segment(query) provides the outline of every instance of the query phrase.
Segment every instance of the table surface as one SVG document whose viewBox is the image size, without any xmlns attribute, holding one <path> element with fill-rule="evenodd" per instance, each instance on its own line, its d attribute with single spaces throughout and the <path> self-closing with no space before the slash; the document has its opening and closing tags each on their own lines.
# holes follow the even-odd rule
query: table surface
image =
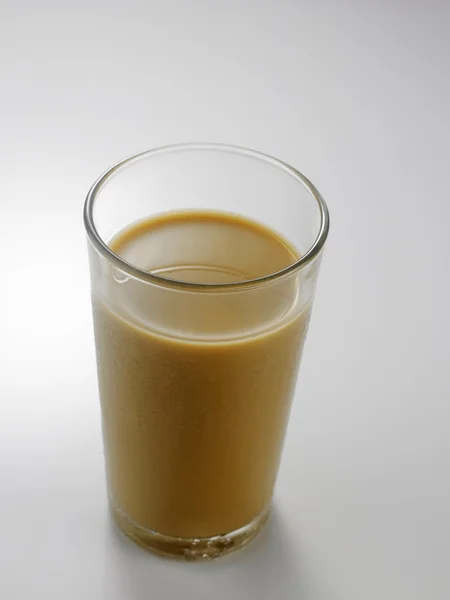
<svg viewBox="0 0 450 600">
<path fill-rule="evenodd" d="M 449 369 L 450 305 L 448 164 L 450 159 L 449 2 L 289 1 L 128 1 L 56 3 L 4 2 L 0 26 L 1 95 L 0 104 L 2 308 L 0 394 L 0 595 L 5 598 L 123 599 L 172 598 L 347 600 L 438 600 L 450 597 Z M 329 203 L 332 221 L 278 483 L 272 520 L 260 537 L 244 551 L 218 561 L 192 564 L 160 559 L 137 548 L 114 530 L 107 513 L 85 240 L 81 216 L 84 195 L 97 175 L 117 160 L 136 151 L 169 143 L 194 140 L 227 142 L 255 148 L 290 162 L 312 179 Z"/>
</svg>

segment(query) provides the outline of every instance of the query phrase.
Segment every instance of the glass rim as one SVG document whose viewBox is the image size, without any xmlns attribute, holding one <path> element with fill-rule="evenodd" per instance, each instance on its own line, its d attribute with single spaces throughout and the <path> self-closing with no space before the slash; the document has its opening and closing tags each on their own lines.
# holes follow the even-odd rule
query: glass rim
<svg viewBox="0 0 450 600">
<path fill-rule="evenodd" d="M 85 228 L 88 236 L 95 249 L 110 263 L 133 278 L 160 286 L 193 291 L 234 290 L 260 285 L 280 279 L 300 270 L 314 260 L 320 253 L 328 236 L 329 228 L 329 213 L 326 203 L 317 189 L 302 173 L 287 163 L 270 155 L 244 147 L 228 144 L 195 142 L 168 145 L 148 150 L 134 154 L 117 162 L 103 173 L 94 183 L 88 193 L 85 201 L 83 215 Z M 305 187 L 316 202 L 320 213 L 320 227 L 315 240 L 308 250 L 297 260 L 280 270 L 260 277 L 242 281 L 223 283 L 197 283 L 174 280 L 163 276 L 140 269 L 113 252 L 99 234 L 94 221 L 93 211 L 96 198 L 103 187 L 113 175 L 125 167 L 144 158 L 149 158 L 161 154 L 191 150 L 199 150 L 231 153 L 252 158 L 280 169 L 295 179 Z"/>
</svg>

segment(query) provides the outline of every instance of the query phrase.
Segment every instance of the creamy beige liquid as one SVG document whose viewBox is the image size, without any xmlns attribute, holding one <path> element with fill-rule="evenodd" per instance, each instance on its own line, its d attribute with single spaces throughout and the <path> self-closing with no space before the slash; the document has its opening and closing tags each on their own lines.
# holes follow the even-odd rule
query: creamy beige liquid
<svg viewBox="0 0 450 600">
<path fill-rule="evenodd" d="M 296 282 L 291 280 L 261 289 L 232 294 L 182 292 L 131 281 L 116 282 L 105 292 L 93 295 L 94 319 L 109 492 L 113 505 L 139 526 L 175 537 L 206 537 L 236 530 L 259 516 L 270 504 L 310 309 L 296 309 Z M 279 270 L 296 260 L 295 251 L 275 233 L 245 219 L 224 214 L 191 212 L 162 216 L 130 226 L 111 241 L 110 247 L 126 260 L 145 270 L 154 271 L 173 279 L 192 282 L 223 283 L 259 277 Z"/>
</svg>

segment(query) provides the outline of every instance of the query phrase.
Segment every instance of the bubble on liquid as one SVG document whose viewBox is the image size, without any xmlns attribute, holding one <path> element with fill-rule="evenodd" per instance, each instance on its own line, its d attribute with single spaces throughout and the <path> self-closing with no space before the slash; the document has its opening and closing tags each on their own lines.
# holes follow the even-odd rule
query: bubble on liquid
<svg viewBox="0 0 450 600">
<path fill-rule="evenodd" d="M 124 273 L 120 270 L 114 267 L 113 266 L 112 271 L 113 279 L 119 284 L 124 284 L 128 282 L 130 278 Z"/>
</svg>

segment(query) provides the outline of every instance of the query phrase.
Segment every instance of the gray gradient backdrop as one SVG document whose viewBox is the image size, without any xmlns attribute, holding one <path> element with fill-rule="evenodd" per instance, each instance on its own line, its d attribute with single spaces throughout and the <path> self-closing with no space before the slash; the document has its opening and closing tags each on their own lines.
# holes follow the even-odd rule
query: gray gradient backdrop
<svg viewBox="0 0 450 600">
<path fill-rule="evenodd" d="M 448 2 L 208 0 L 33 2 L 1 0 L 0 5 L 0 204 L 1 208 L 0 457 L 0 596 L 5 599 L 134 600 L 173 598 L 344 600 L 443 600 L 450 597 L 450 494 L 449 473 L 450 369 L 449 110 L 450 11 Z M 231 142 L 269 152 L 295 165 L 315 182 L 332 209 L 332 223 L 277 489 L 273 520 L 258 540 L 243 552 L 209 564 L 186 564 L 162 560 L 139 550 L 114 531 L 107 514 L 88 283 L 88 267 L 81 213 L 84 196 L 95 177 L 113 162 L 135 151 L 167 143 L 193 140 Z"/>
</svg>

